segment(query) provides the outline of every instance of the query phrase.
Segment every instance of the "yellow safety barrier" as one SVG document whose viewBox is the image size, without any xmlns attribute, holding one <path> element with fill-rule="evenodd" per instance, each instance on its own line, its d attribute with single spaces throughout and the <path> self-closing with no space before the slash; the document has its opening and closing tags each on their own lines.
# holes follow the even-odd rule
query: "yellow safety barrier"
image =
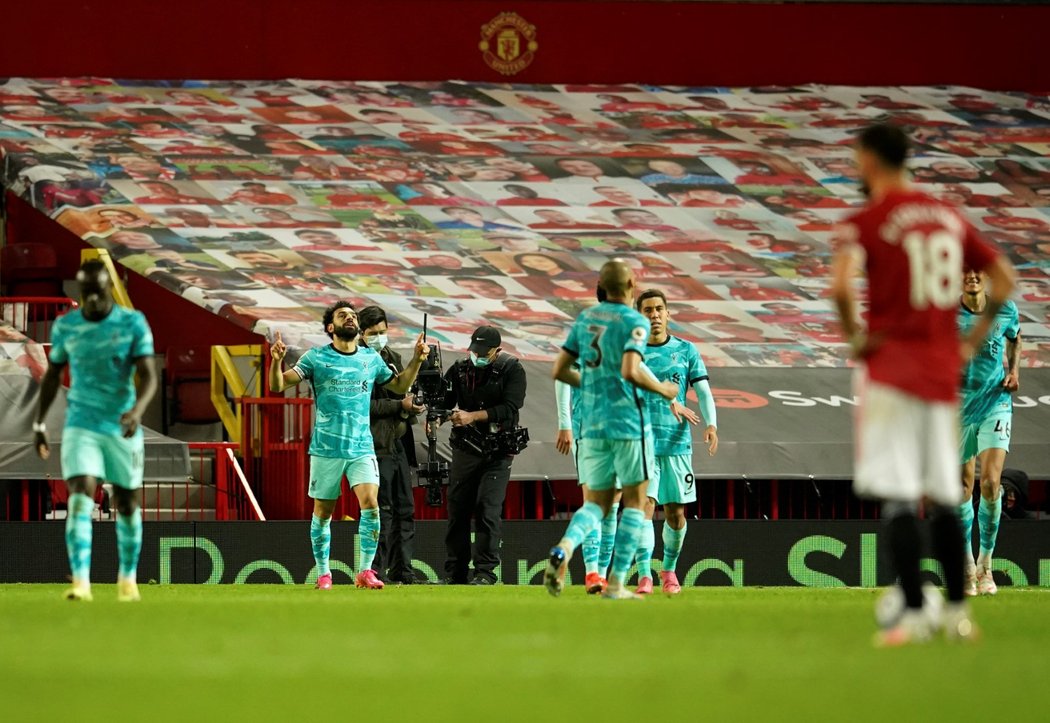
<svg viewBox="0 0 1050 723">
<path fill-rule="evenodd" d="M 234 361 L 234 357 L 249 357 L 257 371 L 253 376 L 255 380 L 253 396 L 258 397 L 262 394 L 263 373 L 262 345 L 255 345 L 212 346 L 211 351 L 211 400 L 221 419 L 230 441 L 241 444 L 242 426 L 242 416 L 240 399 L 247 396 L 248 385 L 241 376 Z M 227 386 L 231 392 L 233 405 L 226 395 Z"/>
</svg>

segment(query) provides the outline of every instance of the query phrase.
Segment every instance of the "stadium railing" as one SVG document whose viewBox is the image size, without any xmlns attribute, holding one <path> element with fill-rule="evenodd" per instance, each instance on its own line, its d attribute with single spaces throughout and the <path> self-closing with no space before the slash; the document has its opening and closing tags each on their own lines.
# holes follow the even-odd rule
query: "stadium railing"
<svg viewBox="0 0 1050 723">
<path fill-rule="evenodd" d="M 244 472 L 248 482 L 258 490 L 261 508 L 268 519 L 308 519 L 312 511 L 307 494 L 307 484 L 309 464 L 308 448 L 313 418 L 313 400 L 308 398 L 276 397 L 243 397 L 239 401 L 241 456 L 244 461 Z M 342 516 L 338 508 L 336 514 Z"/>
<path fill-rule="evenodd" d="M 195 479 L 202 481 L 211 478 L 211 484 L 214 488 L 214 518 L 219 521 L 236 520 L 248 520 L 265 521 L 265 517 L 252 488 L 236 455 L 240 445 L 229 442 L 193 442 L 188 444 L 194 467 L 193 471 Z"/>
<path fill-rule="evenodd" d="M 31 340 L 45 346 L 49 346 L 51 329 L 54 320 L 69 311 L 78 307 L 78 303 L 72 299 L 65 297 L 10 296 L 0 298 L 0 321 L 8 324 Z"/>
</svg>

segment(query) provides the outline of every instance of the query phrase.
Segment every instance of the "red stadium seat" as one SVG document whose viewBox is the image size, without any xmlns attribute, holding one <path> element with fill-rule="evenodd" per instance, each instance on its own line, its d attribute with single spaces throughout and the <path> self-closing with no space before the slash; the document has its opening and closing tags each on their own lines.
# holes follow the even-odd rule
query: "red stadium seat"
<svg viewBox="0 0 1050 723">
<path fill-rule="evenodd" d="M 56 255 L 52 246 L 36 243 L 22 243 L 0 247 L 0 281 L 6 289 L 6 294 L 10 296 L 36 296 L 59 297 L 64 296 L 62 282 L 58 268 Z"/>
<path fill-rule="evenodd" d="M 210 398 L 210 347 L 168 347 L 165 357 L 164 383 L 165 387 L 164 399 L 166 408 L 164 416 L 164 431 L 171 423 L 202 424 L 212 424 L 221 420 Z"/>
</svg>

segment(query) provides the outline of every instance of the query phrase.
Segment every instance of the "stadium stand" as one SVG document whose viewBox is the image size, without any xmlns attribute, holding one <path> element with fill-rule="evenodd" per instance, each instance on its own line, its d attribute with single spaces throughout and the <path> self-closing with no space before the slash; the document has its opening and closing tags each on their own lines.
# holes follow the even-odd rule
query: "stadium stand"
<svg viewBox="0 0 1050 723">
<path fill-rule="evenodd" d="M 875 119 L 910 127 L 918 143 L 914 177 L 925 189 L 964 206 L 971 221 L 1010 255 L 1023 274 L 1019 301 L 1029 370 L 1050 365 L 1050 328 L 1047 324 L 1050 168 L 1041 154 L 1050 138 L 1050 117 L 1044 96 L 947 86 L 722 88 L 319 81 L 136 82 L 94 78 L 54 80 L 8 79 L 0 113 L 9 208 L 25 218 L 29 204 L 58 222 L 44 228 L 60 256 L 85 245 L 110 251 L 155 327 L 183 401 L 171 407 L 189 419 L 211 420 L 202 368 L 188 386 L 171 348 L 270 339 L 279 330 L 294 356 L 326 339 L 318 323 L 321 308 L 336 298 L 381 305 L 391 317 L 395 346 L 407 345 L 428 313 L 431 338 L 456 355 L 477 325 L 493 322 L 503 330 L 506 349 L 524 359 L 533 384 L 523 417 L 534 440 L 514 468 L 522 481 L 572 478 L 570 460 L 549 453 L 554 435 L 546 367 L 572 319 L 592 301 L 594 272 L 613 253 L 631 262 L 642 286 L 663 289 L 671 300 L 672 332 L 696 344 L 713 373 L 725 425 L 733 429 L 716 460 L 697 460 L 698 475 L 719 479 L 783 479 L 803 499 L 801 515 L 822 514 L 820 480 L 846 480 L 850 473 L 848 358 L 824 296 L 833 222 L 861 198 L 850 160 L 851 133 Z M 1027 423 L 1018 423 L 1012 460 L 1038 476 L 1042 462 L 1036 431 L 1045 415 L 1043 376 L 1026 373 Z M 723 494 L 710 508 L 719 517 L 750 507 L 756 516 L 777 517 L 786 507 L 776 492 Z M 547 515 L 557 512 L 556 492 L 524 493 L 515 506 Z M 246 466 L 249 471 L 284 468 L 275 460 Z M 238 439 L 241 422 L 232 421 L 226 433 Z"/>
</svg>

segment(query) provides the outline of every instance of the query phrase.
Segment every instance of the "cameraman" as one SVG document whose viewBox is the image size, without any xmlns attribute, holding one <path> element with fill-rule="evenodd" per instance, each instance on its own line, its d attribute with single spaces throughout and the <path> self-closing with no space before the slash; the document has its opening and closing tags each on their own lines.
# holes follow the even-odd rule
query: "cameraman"
<svg viewBox="0 0 1050 723">
<path fill-rule="evenodd" d="M 392 582 L 411 584 L 418 582 L 413 568 L 414 512 L 413 486 L 408 455 L 415 453 L 411 426 L 426 408 L 414 404 L 413 394 L 400 395 L 375 385 L 370 405 L 370 425 L 380 476 L 378 496 L 381 535 L 373 568 L 380 577 Z M 370 347 L 398 374 L 403 370 L 402 357 L 388 346 L 388 327 L 386 313 L 379 306 L 369 306 L 361 309 L 358 315 L 362 345 Z"/>
<path fill-rule="evenodd" d="M 472 334 L 468 358 L 459 360 L 449 368 L 444 377 L 448 388 L 444 408 L 452 411 L 448 418 L 453 424 L 450 440 L 452 451 L 448 497 L 449 522 L 445 540 L 447 552 L 443 584 L 467 584 L 471 557 L 470 529 L 472 515 L 476 516 L 474 573 L 468 584 L 489 585 L 496 583 L 495 568 L 500 564 L 501 516 L 513 457 L 503 452 L 483 452 L 484 448 L 497 432 L 514 430 L 527 392 L 525 369 L 517 359 L 501 352 L 501 334 L 495 327 L 481 326 Z"/>
</svg>

